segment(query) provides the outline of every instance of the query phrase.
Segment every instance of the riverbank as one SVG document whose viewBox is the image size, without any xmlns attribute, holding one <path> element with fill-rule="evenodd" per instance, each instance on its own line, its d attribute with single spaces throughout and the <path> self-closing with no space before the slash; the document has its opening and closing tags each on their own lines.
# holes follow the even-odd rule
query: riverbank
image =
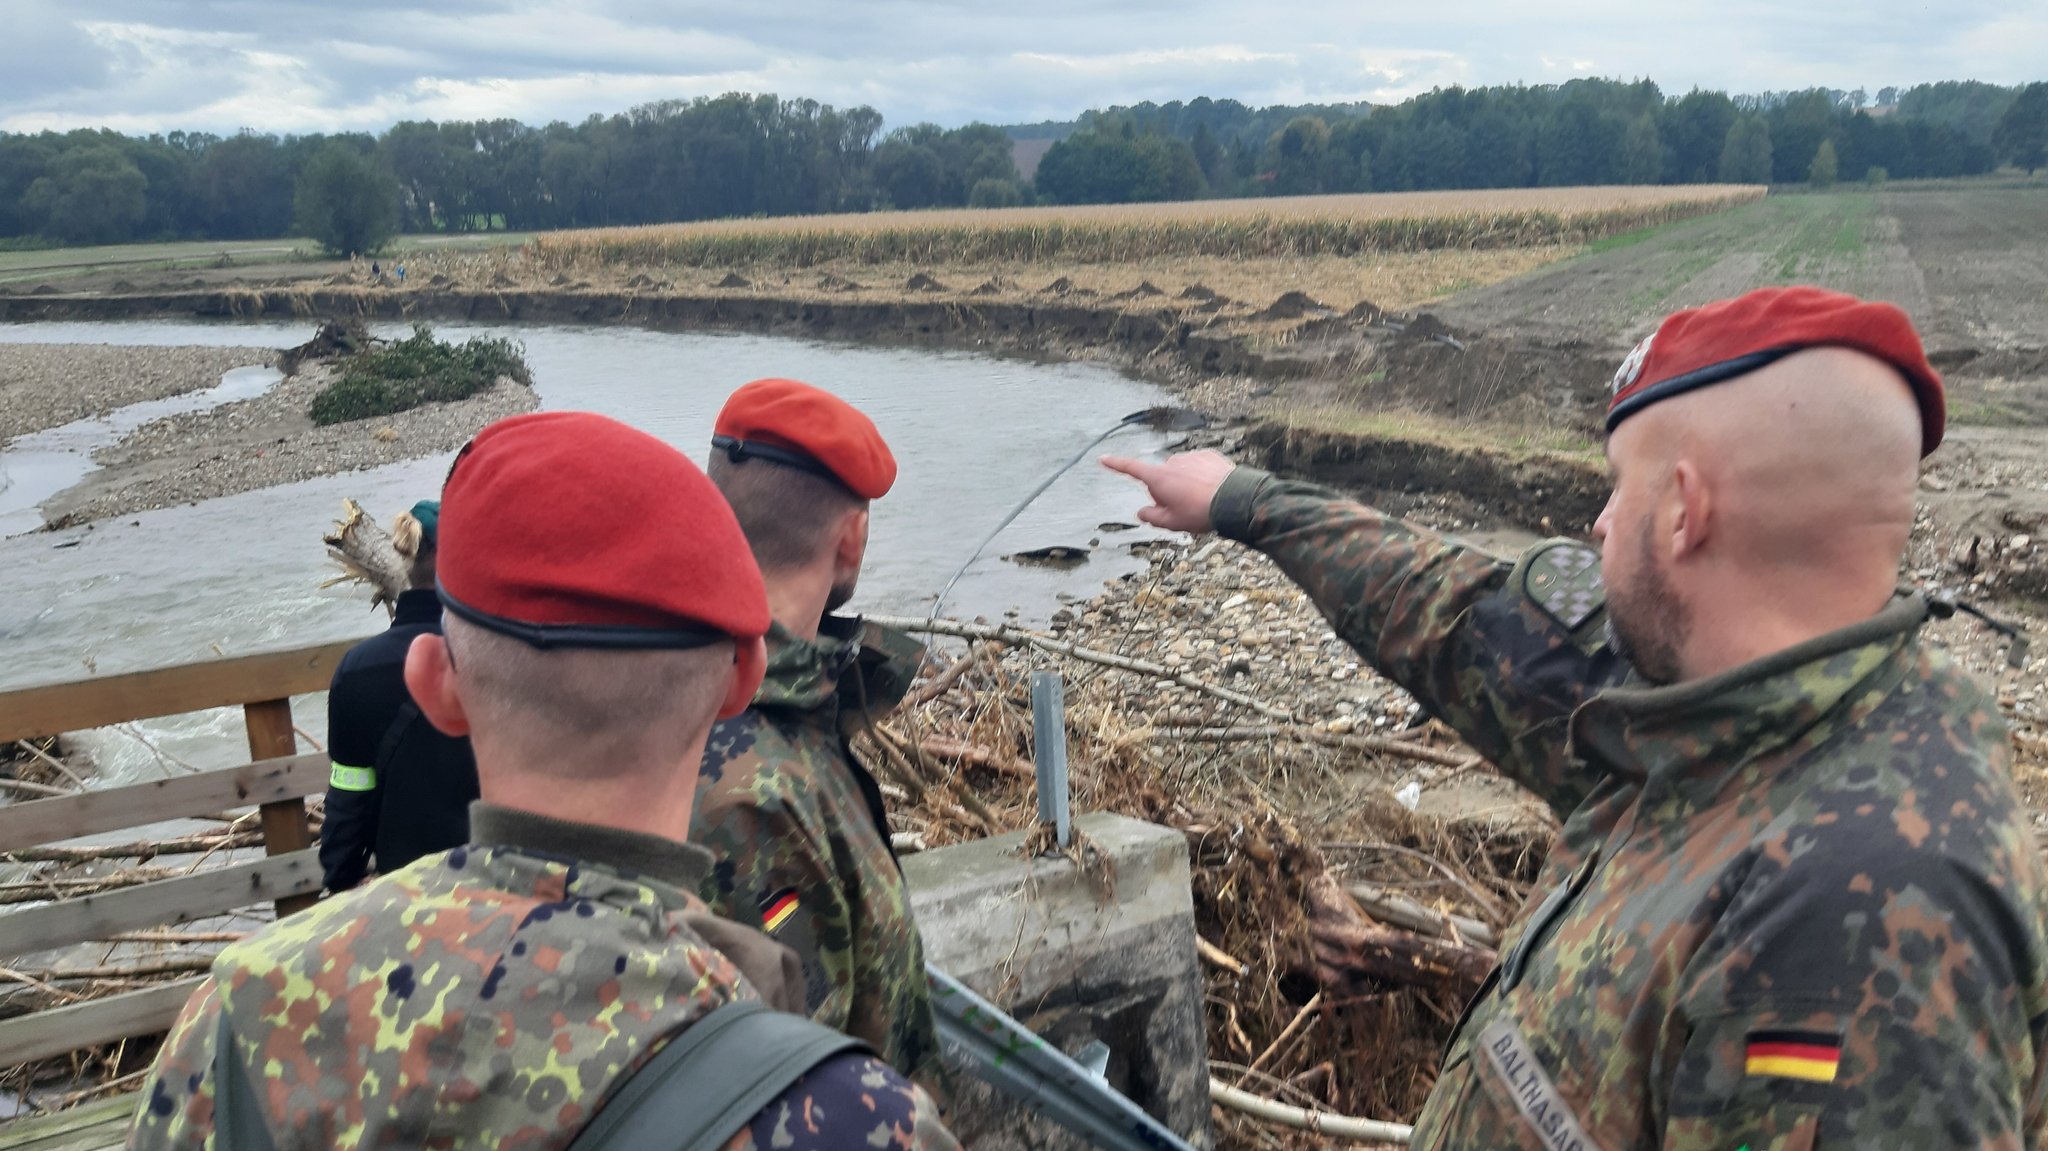
<svg viewBox="0 0 2048 1151">
<path fill-rule="evenodd" d="M 251 347 L 147 347 L 74 344 L 0 343 L 0 448 L 15 437 L 104 414 L 129 404 L 199 391 L 219 384 L 224 373 L 235 368 L 272 364 L 275 350 Z"/>
<path fill-rule="evenodd" d="M 41 506 L 51 528 L 74 527 L 100 519 L 220 497 L 454 450 L 492 421 L 538 407 L 538 398 L 531 388 L 505 377 L 485 392 L 461 401 L 429 404 L 386 416 L 316 427 L 308 412 L 312 399 L 333 378 L 332 364 L 312 364 L 255 398 L 152 422 L 94 456 L 98 469 Z"/>
</svg>

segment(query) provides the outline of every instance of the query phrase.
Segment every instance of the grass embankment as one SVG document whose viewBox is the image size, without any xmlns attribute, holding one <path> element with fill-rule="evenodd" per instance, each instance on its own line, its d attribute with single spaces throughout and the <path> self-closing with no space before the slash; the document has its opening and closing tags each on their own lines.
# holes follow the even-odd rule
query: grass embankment
<svg viewBox="0 0 2048 1151">
<path fill-rule="evenodd" d="M 503 376 L 531 386 L 531 374 L 523 358 L 523 348 L 514 341 L 495 337 L 474 337 L 458 345 L 436 339 L 427 325 L 417 325 L 412 336 L 394 343 L 357 352 L 343 361 L 335 380 L 320 391 L 312 401 L 309 414 L 317 426 L 398 413 L 431 402 L 447 402 L 466 399 L 490 388 Z"/>
</svg>

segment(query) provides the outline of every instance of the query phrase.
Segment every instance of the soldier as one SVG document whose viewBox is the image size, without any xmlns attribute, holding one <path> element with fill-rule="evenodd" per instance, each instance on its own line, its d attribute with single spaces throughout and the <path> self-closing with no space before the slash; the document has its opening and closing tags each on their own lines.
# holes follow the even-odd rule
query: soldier
<svg viewBox="0 0 2048 1151">
<path fill-rule="evenodd" d="M 427 718 L 450 735 L 471 735 L 484 797 L 472 808 L 470 841 L 317 905 L 225 950 L 174 1026 L 142 1097 L 131 1148 L 436 1146 L 555 1151 L 593 1147 L 953 1148 L 927 1097 L 871 1054 L 854 1051 L 796 1061 L 778 1083 L 724 1073 L 759 1056 L 760 1025 L 801 1028 L 858 1047 L 795 1016 L 750 1012 L 758 994 L 792 1008 L 802 1003 L 795 957 L 754 931 L 711 916 L 693 894 L 712 862 L 685 838 L 703 743 L 715 718 L 743 709 L 760 680 L 769 615 L 761 581 L 730 511 L 695 465 L 660 441 L 598 415 L 556 412 L 518 416 L 487 427 L 457 459 L 444 492 L 439 569 L 446 634 L 417 637 L 407 654 L 406 683 Z M 681 1108 L 654 1143 L 621 1139 L 617 1126 L 666 1106 Z M 728 1124 L 684 1137 L 684 1129 L 723 1108 Z M 650 1087 L 624 1094 L 620 1086 L 644 1071 Z"/>
<path fill-rule="evenodd" d="M 1149 486 L 1148 523 L 1218 533 L 1264 551 L 1310 594 L 1342 638 L 1556 811 L 1563 825 L 1534 899 L 1509 932 L 1503 959 L 1456 1029 L 1413 1147 L 1702 1150 L 2039 1146 L 2044 1126 L 2043 1040 L 2048 1038 L 2048 942 L 2044 942 L 2044 869 L 2010 781 L 2007 733 L 1991 701 L 1917 635 L 1929 604 L 1894 590 L 1914 514 L 1917 462 L 1943 437 L 1944 391 L 1903 311 L 1811 288 L 1771 289 L 1672 316 L 1621 367 L 1607 417 L 1614 490 L 1593 531 L 1601 551 L 1554 539 L 1507 564 L 1324 491 L 1197 452 L 1156 464 L 1104 461 Z"/>
<path fill-rule="evenodd" d="M 895 460 L 868 417 L 828 392 L 795 381 L 769 379 L 749 383 L 731 395 L 717 419 L 708 474 L 732 505 L 762 570 L 774 622 L 768 631 L 768 669 L 761 689 L 746 712 L 713 728 L 700 777 L 692 837 L 719 858 L 703 895 L 721 915 L 762 928 L 797 951 L 805 966 L 808 1004 L 815 1020 L 865 1040 L 903 1073 L 924 1076 L 937 1051 L 921 942 L 893 851 L 878 785 L 849 749 L 848 737 L 897 705 L 912 680 L 923 650 L 913 641 L 859 620 L 831 615 L 853 596 L 866 549 L 869 502 L 886 494 L 896 478 Z"/>
<path fill-rule="evenodd" d="M 423 717 L 404 686 L 403 668 L 408 648 L 418 635 L 440 633 L 442 610 L 434 582 L 439 501 L 422 500 L 393 520 L 393 548 L 406 563 L 407 589 L 398 595 L 390 629 L 352 648 L 336 668 L 328 698 L 328 740 L 332 764 L 319 851 L 327 890 L 338 893 L 358 885 L 371 867 L 391 873 L 425 855 L 465 843 L 469 805 L 480 794 L 469 740 L 443 734 Z"/>
</svg>

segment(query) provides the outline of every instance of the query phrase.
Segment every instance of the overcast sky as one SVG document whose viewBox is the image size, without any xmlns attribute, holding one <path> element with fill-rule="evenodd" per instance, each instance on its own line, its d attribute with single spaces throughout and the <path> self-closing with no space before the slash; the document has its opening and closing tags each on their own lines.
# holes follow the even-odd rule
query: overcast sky
<svg viewBox="0 0 2048 1151">
<path fill-rule="evenodd" d="M 1740 92 L 1819 86 L 1850 89 L 1964 78 L 2007 83 L 2048 79 L 2048 0 L 1405 0 L 748 0 L 439 0 L 429 5 L 360 0 L 0 0 L 0 130 L 109 126 L 127 132 L 380 130 L 401 119 L 575 120 L 653 100 L 743 90 L 878 107 L 889 123 L 1064 120 L 1089 107 L 1210 95 L 1254 104 L 1398 100 L 1436 86 L 1558 82 L 1580 75 L 1653 79 L 1671 93 L 1697 86 Z"/>
</svg>

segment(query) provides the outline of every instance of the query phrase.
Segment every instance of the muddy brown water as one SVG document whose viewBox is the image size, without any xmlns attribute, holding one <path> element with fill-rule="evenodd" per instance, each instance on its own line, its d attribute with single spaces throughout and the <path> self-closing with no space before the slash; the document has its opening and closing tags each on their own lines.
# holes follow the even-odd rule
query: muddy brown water
<svg viewBox="0 0 2048 1151">
<path fill-rule="evenodd" d="M 1167 401 L 1164 392 L 1098 365 L 1029 363 L 956 353 L 865 348 L 775 337 L 649 331 L 616 327 L 499 327 L 447 324 L 436 328 L 446 338 L 501 334 L 523 341 L 543 408 L 600 410 L 656 434 L 702 462 L 716 409 L 738 384 L 765 375 L 795 376 L 840 393 L 875 417 L 903 464 L 897 488 L 875 505 L 869 560 L 854 609 L 919 615 L 974 541 L 1055 465 L 1128 412 Z M 319 538 L 348 496 L 382 519 L 437 490 L 450 458 L 445 454 L 102 522 L 93 528 L 31 534 L 0 541 L 0 689 L 370 634 L 383 625 L 361 588 L 321 588 L 331 573 Z M 1098 524 L 1131 520 L 1140 500 L 1130 483 L 1085 463 L 1064 477 L 1000 536 L 953 593 L 945 614 L 1044 620 L 1066 599 L 1088 597 L 1106 581 L 1144 568 L 1130 544 L 1158 536 L 1148 529 L 1103 532 Z M 140 735 L 97 733 L 89 744 L 114 779 L 147 778 L 172 758 L 207 767 L 245 757 L 237 713 L 220 711 L 141 725 Z M 291 347 L 311 334 L 309 323 L 152 322 L 0 324 L 0 341 Z M 1088 561 L 1066 572 L 1005 562 L 1001 556 L 1033 548 L 1093 545 Z M 1116 451 L 1157 452 L 1167 441 L 1160 434 L 1132 429 L 1105 446 Z M 324 699 L 299 700 L 300 727 L 324 732 Z"/>
</svg>

